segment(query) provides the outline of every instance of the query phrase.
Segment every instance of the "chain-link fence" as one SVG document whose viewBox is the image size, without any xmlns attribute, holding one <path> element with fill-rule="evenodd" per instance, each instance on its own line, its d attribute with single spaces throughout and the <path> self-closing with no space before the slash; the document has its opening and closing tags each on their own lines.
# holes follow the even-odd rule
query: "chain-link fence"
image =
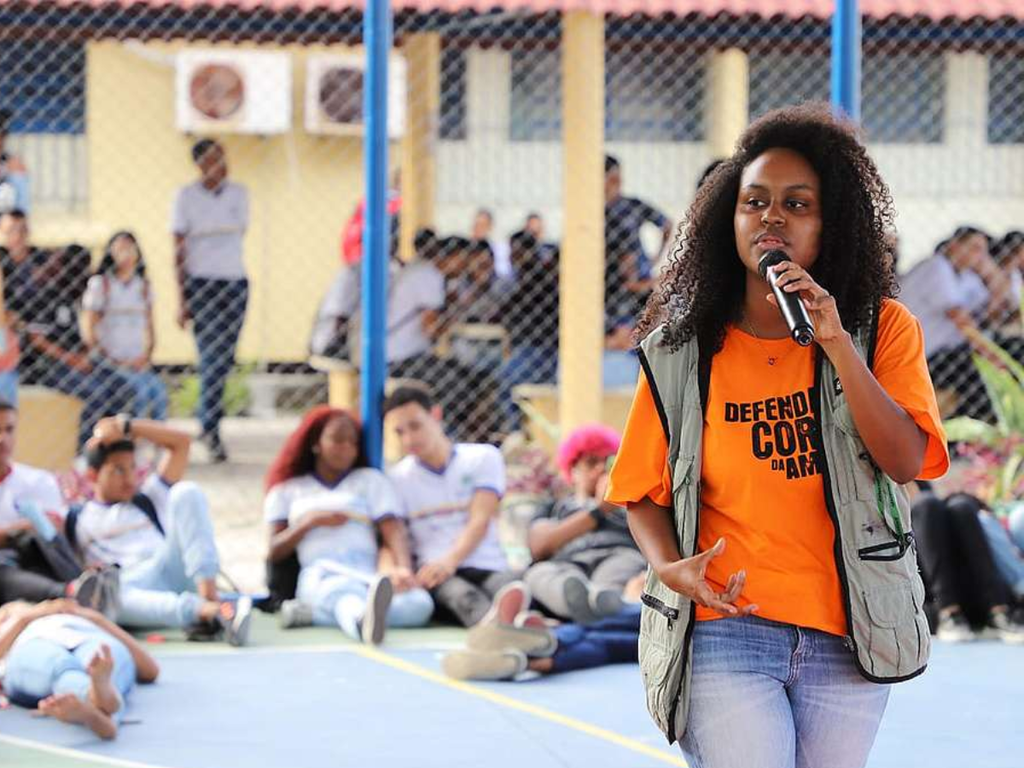
<svg viewBox="0 0 1024 768">
<path fill-rule="evenodd" d="M 357 9 L 310 1 L 293 5 L 0 3 L 0 106 L 3 110 L 2 221 L 8 398 L 16 378 L 22 414 L 21 457 L 66 471 L 97 415 L 131 410 L 177 420 L 207 443 L 195 452 L 196 474 L 216 492 L 221 526 L 249 529 L 260 519 L 260 474 L 297 417 L 315 402 L 352 400 L 358 367 L 363 180 L 361 17 Z M 396 13 L 390 84 L 392 256 L 387 308 L 389 375 L 431 384 L 458 439 L 496 441 L 526 426 L 544 443 L 557 423 L 560 326 L 585 308 L 559 305 L 571 295 L 560 284 L 569 152 L 604 153 L 604 348 L 600 366 L 609 409 L 593 418 L 620 419 L 638 370 L 629 335 L 705 167 L 728 151 L 746 121 L 778 106 L 829 96 L 830 30 L 828 17 L 700 15 L 689 2 L 683 15 L 605 17 L 603 59 L 571 65 L 604 71 L 604 145 L 563 142 L 564 19 L 559 6 L 449 12 L 422 1 Z M 1021 358 L 1019 300 L 1024 209 L 1024 15 L 931 18 L 923 1 L 916 16 L 865 17 L 863 29 L 863 127 L 898 208 L 899 264 L 907 300 L 923 322 L 933 374 L 947 412 L 992 418 L 992 409 L 968 355 L 968 327 L 977 327 Z"/>
</svg>

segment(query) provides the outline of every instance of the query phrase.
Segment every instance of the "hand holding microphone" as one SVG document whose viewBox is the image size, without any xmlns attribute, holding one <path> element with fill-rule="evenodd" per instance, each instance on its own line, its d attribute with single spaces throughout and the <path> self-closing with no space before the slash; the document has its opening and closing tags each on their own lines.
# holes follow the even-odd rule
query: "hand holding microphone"
<svg viewBox="0 0 1024 768">
<path fill-rule="evenodd" d="M 801 346 L 808 346 L 815 340 L 815 329 L 807 310 L 797 292 L 786 292 L 779 284 L 779 275 L 771 268 L 790 259 L 782 250 L 770 250 L 763 255 L 759 261 L 758 268 L 759 273 L 770 285 L 781 312 L 786 322 L 792 338 Z"/>
</svg>

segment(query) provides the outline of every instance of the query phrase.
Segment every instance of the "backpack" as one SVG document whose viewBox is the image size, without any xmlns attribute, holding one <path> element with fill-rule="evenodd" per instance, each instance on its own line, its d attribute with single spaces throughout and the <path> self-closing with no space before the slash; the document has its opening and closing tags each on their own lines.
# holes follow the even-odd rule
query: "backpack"
<svg viewBox="0 0 1024 768">
<path fill-rule="evenodd" d="M 134 495 L 131 500 L 132 504 L 142 511 L 162 536 L 166 535 L 159 518 L 157 510 L 152 500 L 145 494 L 140 492 Z M 77 540 L 77 519 L 85 505 L 77 502 L 69 507 L 65 520 L 65 536 L 75 550 L 79 548 Z"/>
</svg>

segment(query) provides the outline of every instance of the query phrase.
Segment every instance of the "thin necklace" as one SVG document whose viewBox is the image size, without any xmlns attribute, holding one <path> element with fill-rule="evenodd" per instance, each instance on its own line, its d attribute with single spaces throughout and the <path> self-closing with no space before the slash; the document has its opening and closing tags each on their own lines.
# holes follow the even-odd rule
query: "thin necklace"
<svg viewBox="0 0 1024 768">
<path fill-rule="evenodd" d="M 750 334 L 754 338 L 757 345 L 761 348 L 765 355 L 769 366 L 773 366 L 783 358 L 792 352 L 792 347 L 788 349 L 783 355 L 772 355 L 762 342 L 761 338 L 754 329 L 752 325 L 746 316 L 742 320 Z"/>
</svg>

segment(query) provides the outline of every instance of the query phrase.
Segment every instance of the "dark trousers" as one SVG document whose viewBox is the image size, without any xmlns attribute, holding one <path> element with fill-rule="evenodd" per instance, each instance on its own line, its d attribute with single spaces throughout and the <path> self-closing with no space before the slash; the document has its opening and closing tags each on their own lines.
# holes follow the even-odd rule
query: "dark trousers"
<svg viewBox="0 0 1024 768">
<path fill-rule="evenodd" d="M 947 348 L 933 354 L 927 361 L 931 376 L 936 387 L 955 389 L 959 400 L 953 416 L 966 416 L 989 422 L 994 421 L 994 411 L 982 379 L 974 363 L 969 345 L 963 344 L 953 348 Z"/>
<path fill-rule="evenodd" d="M 474 568 L 459 568 L 453 576 L 433 589 L 431 593 L 441 617 L 454 620 L 463 626 L 470 627 L 480 621 L 490 608 L 494 596 L 504 586 L 517 578 L 517 573 L 491 571 Z"/>
<path fill-rule="evenodd" d="M 218 280 L 190 277 L 185 281 L 185 301 L 192 319 L 199 359 L 200 392 L 199 419 L 204 433 L 216 433 L 224 414 L 223 400 L 226 382 L 234 364 L 237 346 L 244 320 L 248 299 L 248 280 Z"/>
<path fill-rule="evenodd" d="M 552 660 L 552 672 L 564 672 L 619 663 L 637 663 L 640 626 L 640 605 L 628 605 L 617 615 L 603 619 L 586 627 L 574 624 L 564 624 L 555 629 L 558 645 Z"/>
<path fill-rule="evenodd" d="M 915 501 L 912 512 L 919 562 L 927 589 L 938 610 L 958 604 L 973 625 L 983 625 L 993 606 L 1009 604 L 1011 595 L 1007 586 L 998 573 L 978 518 L 981 502 L 966 494 L 955 494 L 944 500 L 926 492 Z"/>
</svg>

